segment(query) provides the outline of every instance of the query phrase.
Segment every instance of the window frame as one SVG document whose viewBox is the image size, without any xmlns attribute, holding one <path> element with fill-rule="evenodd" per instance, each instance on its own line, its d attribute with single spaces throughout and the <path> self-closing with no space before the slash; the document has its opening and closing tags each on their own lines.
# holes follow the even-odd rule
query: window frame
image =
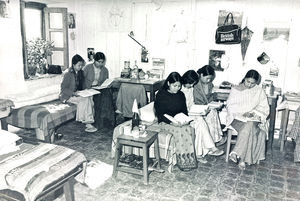
<svg viewBox="0 0 300 201">
<path fill-rule="evenodd" d="M 24 78 L 25 80 L 29 78 L 28 71 L 27 55 L 26 46 L 26 42 L 25 15 L 24 15 L 26 7 L 27 8 L 36 9 L 40 11 L 41 11 L 41 34 L 43 39 L 45 39 L 45 25 L 44 12 L 44 8 L 48 6 L 47 5 L 42 3 L 34 2 L 30 2 L 20 1 L 20 22 L 21 28 L 22 44 L 23 62 L 23 72 Z"/>
</svg>

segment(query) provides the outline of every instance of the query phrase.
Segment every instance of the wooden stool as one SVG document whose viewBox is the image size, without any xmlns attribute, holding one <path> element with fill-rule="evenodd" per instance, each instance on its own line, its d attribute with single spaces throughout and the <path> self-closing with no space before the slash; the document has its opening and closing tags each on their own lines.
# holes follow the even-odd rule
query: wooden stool
<svg viewBox="0 0 300 201">
<path fill-rule="evenodd" d="M 114 163 L 113 172 L 113 176 L 116 177 L 117 175 L 117 171 L 121 171 L 125 172 L 144 176 L 144 184 L 147 185 L 148 183 L 148 178 L 149 174 L 148 169 L 149 147 L 154 143 L 154 148 L 155 156 L 157 160 L 157 168 L 159 169 L 161 168 L 160 163 L 159 153 L 158 134 L 157 132 L 149 131 L 147 131 L 147 135 L 146 137 L 142 137 L 136 138 L 130 136 L 124 135 L 123 134 L 117 137 L 117 141 L 116 146 Z M 122 144 L 123 145 L 142 148 L 143 152 L 143 170 L 137 170 L 139 169 L 123 166 L 119 166 L 119 161 L 122 148 Z"/>
</svg>

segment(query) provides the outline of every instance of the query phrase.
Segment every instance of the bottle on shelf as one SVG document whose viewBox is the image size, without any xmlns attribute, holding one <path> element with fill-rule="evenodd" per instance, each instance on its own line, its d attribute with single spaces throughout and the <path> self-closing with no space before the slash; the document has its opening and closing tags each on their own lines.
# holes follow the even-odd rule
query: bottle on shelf
<svg viewBox="0 0 300 201">
<path fill-rule="evenodd" d="M 133 77 L 131 78 L 138 79 L 139 79 L 139 69 L 137 65 L 137 60 L 135 60 L 135 63 L 133 67 Z"/>
</svg>

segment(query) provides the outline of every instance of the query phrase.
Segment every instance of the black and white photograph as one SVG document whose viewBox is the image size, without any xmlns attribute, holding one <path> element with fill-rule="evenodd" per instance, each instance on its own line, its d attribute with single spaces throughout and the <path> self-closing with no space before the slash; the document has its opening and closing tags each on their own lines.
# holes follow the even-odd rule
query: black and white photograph
<svg viewBox="0 0 300 201">
<path fill-rule="evenodd" d="M 87 48 L 87 57 L 89 62 L 94 60 L 94 56 L 95 52 L 94 48 Z"/>
<path fill-rule="evenodd" d="M 226 54 L 225 53 L 225 51 L 221 50 L 210 50 L 209 53 L 209 65 L 216 71 L 224 71 L 224 68 L 222 68 L 222 64 L 221 63 L 222 59 L 222 55 Z"/>
<path fill-rule="evenodd" d="M 76 20 L 75 15 L 76 17 L 75 13 L 68 13 L 68 25 L 69 29 L 75 29 L 76 27 Z"/>
<path fill-rule="evenodd" d="M 218 22 L 217 26 L 219 27 L 223 25 L 224 25 L 224 23 L 228 14 L 231 13 L 232 13 L 234 22 L 231 21 L 231 16 L 230 19 L 228 19 L 228 23 L 231 24 L 231 23 L 236 24 L 241 27 L 242 26 L 243 12 L 234 11 L 224 10 L 219 10 Z"/>
<path fill-rule="evenodd" d="M 10 2 L 9 0 L 0 0 L 0 18 L 9 18 Z"/>
<path fill-rule="evenodd" d="M 0 0 L 0 201 L 300 201 L 300 0 L 85 0 Z M 227 16 L 229 25 L 222 26 Z"/>
</svg>

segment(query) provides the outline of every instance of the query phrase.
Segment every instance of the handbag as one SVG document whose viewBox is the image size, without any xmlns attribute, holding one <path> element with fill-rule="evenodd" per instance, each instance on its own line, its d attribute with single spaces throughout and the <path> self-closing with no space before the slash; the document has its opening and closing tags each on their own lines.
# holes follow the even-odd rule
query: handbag
<svg viewBox="0 0 300 201">
<path fill-rule="evenodd" d="M 50 74 L 62 74 L 61 66 L 57 65 L 49 65 L 47 73 Z"/>
<path fill-rule="evenodd" d="M 229 13 L 226 18 L 223 25 L 218 27 L 216 31 L 215 38 L 216 44 L 239 44 L 241 41 L 241 29 L 238 25 L 234 24 L 233 14 L 231 13 Z M 230 16 L 231 20 L 230 25 L 228 22 Z"/>
</svg>

